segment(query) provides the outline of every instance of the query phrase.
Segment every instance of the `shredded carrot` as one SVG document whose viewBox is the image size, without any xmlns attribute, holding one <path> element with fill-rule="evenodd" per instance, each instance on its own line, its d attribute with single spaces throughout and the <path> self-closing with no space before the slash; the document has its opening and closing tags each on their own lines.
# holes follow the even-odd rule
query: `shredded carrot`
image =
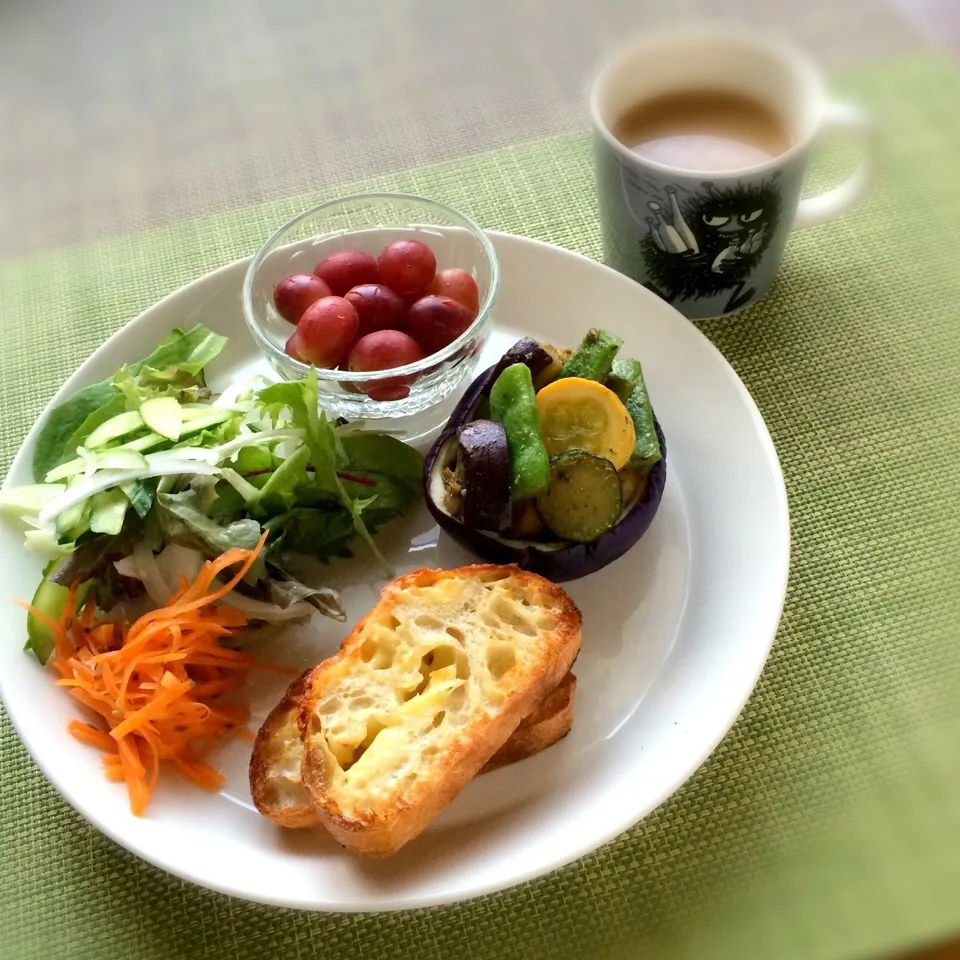
<svg viewBox="0 0 960 960">
<path fill-rule="evenodd" d="M 125 782 L 124 773 L 119 763 L 115 764 L 106 763 L 111 757 L 104 758 L 104 773 L 107 780 L 113 782 Z"/>
<path fill-rule="evenodd" d="M 104 751 L 103 766 L 107 780 L 126 783 L 132 813 L 143 815 L 156 783 L 163 760 L 187 779 L 207 789 L 219 789 L 224 777 L 198 757 L 194 741 L 208 742 L 229 733 L 248 739 L 247 708 L 217 701 L 218 696 L 241 687 L 250 669 L 277 669 L 256 662 L 251 654 L 219 645 L 221 640 L 234 638 L 247 624 L 246 615 L 232 607 L 214 605 L 240 582 L 263 549 L 266 532 L 253 550 L 232 549 L 205 564 L 191 584 L 185 581 L 166 607 L 148 612 L 131 625 L 100 621 L 92 595 L 77 612 L 77 585 L 72 586 L 59 621 L 54 622 L 29 605 L 23 604 L 51 629 L 56 640 L 52 665 L 60 678 L 54 681 L 100 718 L 106 730 L 75 720 L 67 728 L 77 740 Z M 229 582 L 212 590 L 216 578 L 230 567 L 239 567 Z"/>
<path fill-rule="evenodd" d="M 109 754 L 114 754 L 118 751 L 116 745 L 107 734 L 88 724 L 73 719 L 68 725 L 69 732 L 80 741 L 104 751 Z"/>
</svg>

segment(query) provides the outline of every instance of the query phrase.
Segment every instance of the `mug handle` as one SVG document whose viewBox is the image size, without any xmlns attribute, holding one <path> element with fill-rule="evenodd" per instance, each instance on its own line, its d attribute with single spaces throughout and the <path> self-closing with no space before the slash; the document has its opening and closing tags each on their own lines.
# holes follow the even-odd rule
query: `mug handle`
<svg viewBox="0 0 960 960">
<path fill-rule="evenodd" d="M 847 180 L 826 192 L 800 200 L 792 228 L 801 229 L 835 220 L 857 205 L 869 191 L 876 179 L 878 146 L 876 132 L 867 114 L 853 104 L 833 103 L 827 106 L 818 134 L 818 139 L 825 134 L 835 132 L 847 132 L 852 134 L 860 141 L 862 157 L 857 168 Z"/>
</svg>

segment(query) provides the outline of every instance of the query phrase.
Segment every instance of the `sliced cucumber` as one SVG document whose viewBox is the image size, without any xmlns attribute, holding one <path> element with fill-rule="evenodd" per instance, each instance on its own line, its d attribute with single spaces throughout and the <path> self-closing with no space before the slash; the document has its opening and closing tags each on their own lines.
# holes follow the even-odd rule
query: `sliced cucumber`
<svg viewBox="0 0 960 960">
<path fill-rule="evenodd" d="M 621 490 L 618 472 L 609 460 L 576 450 L 551 458 L 549 484 L 546 492 L 537 497 L 537 508 L 545 524 L 556 535 L 570 541 L 585 543 L 592 542 L 611 529 L 619 520 L 622 510 Z"/>
<path fill-rule="evenodd" d="M 60 543 L 54 531 L 47 528 L 41 529 L 30 529 L 24 532 L 25 545 L 33 552 L 47 559 L 61 559 L 72 551 L 74 545 Z"/>
<path fill-rule="evenodd" d="M 92 465 L 93 470 L 102 469 L 143 469 L 148 465 L 144 456 L 140 453 L 127 447 L 119 447 L 110 449 L 97 453 L 86 452 L 85 455 L 60 465 L 49 472 L 46 478 L 47 483 L 70 478 L 86 473 Z"/>
<path fill-rule="evenodd" d="M 201 461 L 213 464 L 217 462 L 218 454 L 214 448 L 209 448 L 193 446 L 184 446 L 180 447 L 175 447 L 166 453 L 171 457 L 175 457 L 181 460 L 194 461 Z"/>
<path fill-rule="evenodd" d="M 94 451 L 88 450 L 85 446 L 81 446 L 77 448 L 80 460 L 84 463 L 84 475 L 88 477 L 97 471 L 97 455 Z"/>
<path fill-rule="evenodd" d="M 140 405 L 139 412 L 145 425 L 152 431 L 170 440 L 177 441 L 180 437 L 182 429 L 184 416 L 182 407 L 175 397 L 169 396 L 160 396 L 145 401 Z"/>
<path fill-rule="evenodd" d="M 114 448 L 98 454 L 96 460 L 97 469 L 136 470 L 143 469 L 148 466 L 148 462 L 142 454 L 133 450 L 121 448 Z"/>
<path fill-rule="evenodd" d="M 238 411 L 230 407 L 217 407 L 210 404 L 190 404 L 182 406 L 182 414 L 184 423 L 189 423 L 199 419 L 204 419 L 211 414 L 215 414 L 225 419 L 238 413 Z"/>
<path fill-rule="evenodd" d="M 564 365 L 558 377 L 575 377 L 604 382 L 610 374 L 614 359 L 622 343 L 620 338 L 609 332 L 595 328 L 588 331 L 572 356 Z"/>
<path fill-rule="evenodd" d="M 33 597 L 32 606 L 40 613 L 54 622 L 58 621 L 69 594 L 68 588 L 54 583 L 47 579 L 47 575 L 55 564 L 51 563 L 44 571 L 44 576 Z M 32 650 L 41 663 L 45 663 L 54 649 L 55 641 L 54 632 L 37 616 L 32 612 L 27 613 L 27 640 L 24 649 Z"/>
<path fill-rule="evenodd" d="M 88 456 L 79 457 L 58 466 L 49 472 L 45 479 L 47 484 L 72 478 L 86 472 L 91 459 L 95 469 L 142 469 L 148 464 L 139 454 L 169 442 L 173 438 L 156 432 L 152 432 L 107 450 L 94 451 L 89 441 L 94 440 L 94 446 L 102 447 L 123 434 L 97 436 L 99 428 L 89 436 L 86 447 Z M 237 411 L 206 406 L 200 411 L 182 407 L 184 419 L 181 430 L 176 439 L 199 432 L 208 427 L 218 425 L 237 415 Z M 125 417 L 130 418 L 106 433 L 113 434 L 114 429 L 123 431 L 139 417 L 137 428 L 145 424 L 140 412 L 121 414 L 101 426 L 106 427 Z M 155 422 L 147 425 L 155 431 Z M 141 407 L 145 406 L 154 401 L 146 401 Z M 163 397 L 156 400 L 174 399 Z M 134 455 L 123 459 L 127 454 Z"/>
<path fill-rule="evenodd" d="M 43 507 L 39 513 L 38 520 L 41 525 L 57 520 L 60 533 L 65 533 L 67 524 L 63 519 L 64 514 L 70 513 L 70 521 L 75 515 L 72 511 L 89 501 L 91 497 L 124 483 L 129 483 L 138 480 L 186 473 L 211 476 L 219 472 L 217 467 L 211 462 L 217 455 L 216 451 L 190 448 L 186 457 L 177 449 L 149 454 L 147 458 L 147 467 L 140 470 L 114 471 L 98 471 L 91 477 L 80 476 L 73 478 L 64 493 Z M 189 464 L 189 469 L 185 469 L 185 464 Z"/>
<path fill-rule="evenodd" d="M 87 460 L 82 457 L 78 457 L 73 460 L 61 464 L 47 473 L 45 480 L 47 484 L 51 484 L 55 482 L 71 478 L 80 474 L 84 473 L 87 468 Z"/>
<path fill-rule="evenodd" d="M 7 490 L 0 491 L 0 515 L 13 519 L 20 519 L 25 516 L 39 513 L 42 508 L 51 501 L 66 491 L 66 485 L 61 483 L 44 483 L 27 485 Z"/>
<path fill-rule="evenodd" d="M 92 498 L 89 525 L 91 532 L 112 535 L 119 534 L 122 528 L 126 511 L 131 502 L 121 488 L 117 487 L 100 493 Z"/>
<path fill-rule="evenodd" d="M 56 518 L 56 528 L 59 540 L 74 540 L 87 530 L 91 506 L 90 498 L 86 498 L 64 510 Z"/>
<path fill-rule="evenodd" d="M 104 446 L 111 441 L 124 437 L 135 432 L 143 427 L 144 423 L 142 416 L 138 411 L 129 411 L 113 417 L 103 423 L 90 433 L 86 440 L 85 446 L 92 451 Z"/>
<path fill-rule="evenodd" d="M 137 452 L 144 452 L 152 448 L 167 442 L 167 438 L 161 436 L 155 433 L 150 433 L 130 441 L 122 445 L 119 449 L 131 450 Z"/>
<path fill-rule="evenodd" d="M 69 595 L 68 588 L 52 582 L 47 577 L 57 565 L 57 561 L 53 561 L 45 568 L 43 578 L 33 597 L 32 606 L 52 622 L 58 622 Z M 31 612 L 27 615 L 27 641 L 23 649 L 33 651 L 39 661 L 45 664 L 55 646 L 55 636 L 52 630 L 38 617 Z M 76 600 L 78 605 L 84 602 L 90 587 L 89 583 L 80 584 Z"/>
<path fill-rule="evenodd" d="M 626 403 L 633 391 L 642 380 L 642 369 L 638 360 L 618 357 L 614 360 L 611 372 L 606 381 L 606 386 L 614 392 L 622 402 Z"/>
<path fill-rule="evenodd" d="M 205 410 L 196 411 L 196 415 L 189 416 L 190 410 L 183 410 L 183 423 L 181 433 L 181 437 L 187 434 L 195 433 L 212 426 L 218 425 L 241 414 L 237 410 L 209 407 Z"/>
</svg>

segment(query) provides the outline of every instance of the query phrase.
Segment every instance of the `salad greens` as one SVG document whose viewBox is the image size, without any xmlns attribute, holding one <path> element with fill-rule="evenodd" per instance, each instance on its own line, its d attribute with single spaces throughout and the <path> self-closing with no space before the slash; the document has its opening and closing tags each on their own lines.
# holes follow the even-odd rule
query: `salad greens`
<svg viewBox="0 0 960 960">
<path fill-rule="evenodd" d="M 421 495 L 422 455 L 394 437 L 330 421 L 320 409 L 316 374 L 295 382 L 233 384 L 218 397 L 208 389 L 203 371 L 223 348 L 227 340 L 199 324 L 188 331 L 176 329 L 144 359 L 124 366 L 111 379 L 86 387 L 52 411 L 38 437 L 32 466 L 36 483 L 0 493 L 0 513 L 25 525 L 25 543 L 51 560 L 35 599 L 63 605 L 66 586 L 79 581 L 103 610 L 137 611 L 138 607 L 164 605 L 184 577 L 193 577 L 201 563 L 233 547 L 252 548 L 266 529 L 270 535 L 261 557 L 227 601 L 264 621 L 294 619 L 316 609 L 339 620 L 346 617 L 334 590 L 301 583 L 289 572 L 303 555 L 326 561 L 351 555 L 354 542 L 361 539 L 384 570 L 390 570 L 372 538 L 377 528 L 406 512 Z M 43 661 L 53 640 L 34 622 L 27 645 Z"/>
<path fill-rule="evenodd" d="M 48 471 L 73 453 L 97 426 L 126 409 L 127 396 L 124 387 L 131 380 L 143 379 L 144 389 L 164 377 L 182 381 L 185 387 L 196 391 L 196 399 L 200 399 L 205 383 L 203 375 L 204 367 L 220 353 L 227 340 L 199 323 L 189 331 L 176 329 L 145 358 L 122 368 L 115 377 L 84 388 L 52 412 L 38 438 L 34 454 L 33 471 L 36 481 L 42 482 Z"/>
</svg>

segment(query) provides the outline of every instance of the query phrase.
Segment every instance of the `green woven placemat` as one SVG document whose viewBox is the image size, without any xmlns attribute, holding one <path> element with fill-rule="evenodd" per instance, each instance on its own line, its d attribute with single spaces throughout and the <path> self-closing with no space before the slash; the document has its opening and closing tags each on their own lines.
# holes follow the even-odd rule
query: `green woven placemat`
<svg viewBox="0 0 960 960">
<path fill-rule="evenodd" d="M 841 85 L 873 107 L 887 133 L 887 179 L 870 203 L 843 222 L 796 235 L 771 297 L 737 318 L 704 326 L 756 397 L 780 452 L 790 494 L 794 535 L 792 578 L 782 626 L 765 673 L 738 723 L 707 763 L 676 795 L 629 833 L 575 865 L 500 896 L 431 911 L 363 917 L 296 914 L 228 899 L 182 882 L 138 861 L 88 826 L 54 793 L 27 757 L 5 719 L 0 734 L 0 956 L 19 958 L 275 958 L 506 958 L 640 956 L 841 958 L 881 953 L 960 929 L 960 708 L 958 549 L 960 534 L 960 79 L 946 60 L 921 58 L 887 62 L 846 77 Z M 0 266 L 5 345 L 0 382 L 0 433 L 5 464 L 59 381 L 110 332 L 161 295 L 222 262 L 253 251 L 272 226 L 305 204 L 302 198 Z M 575 135 L 365 184 L 416 191 L 447 200 L 493 228 L 526 234 L 600 256 L 588 141 Z"/>
</svg>

